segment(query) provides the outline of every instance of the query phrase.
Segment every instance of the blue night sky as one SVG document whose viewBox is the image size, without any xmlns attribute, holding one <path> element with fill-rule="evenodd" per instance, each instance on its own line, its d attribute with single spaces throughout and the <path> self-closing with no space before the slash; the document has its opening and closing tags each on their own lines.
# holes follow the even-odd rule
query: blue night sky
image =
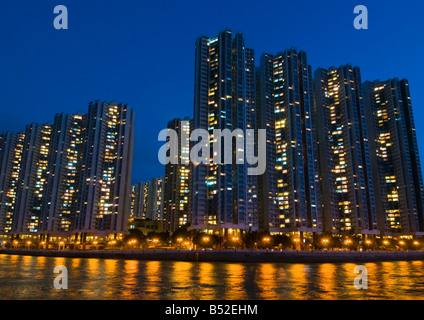
<svg viewBox="0 0 424 320">
<path fill-rule="evenodd" d="M 133 176 L 133 183 L 165 174 L 157 159 L 157 153 L 162 143 L 157 141 L 158 132 L 166 127 L 169 119 L 193 115 L 194 59 L 194 42 L 201 35 L 214 36 L 226 28 L 243 33 L 248 47 L 255 49 L 257 59 L 264 52 L 275 53 L 291 47 L 306 51 L 313 69 L 350 63 L 361 68 L 363 81 L 396 77 L 409 79 L 421 154 L 424 158 L 424 127 L 420 126 L 424 113 L 424 97 L 420 88 L 424 86 L 423 65 L 424 3 L 416 0 L 345 0 L 299 1 L 273 0 L 263 1 L 229 0 L 225 1 L 127 0 L 23 0 L 0 2 L 0 131 L 21 131 L 30 122 L 45 123 L 53 120 L 56 112 L 86 112 L 89 102 L 97 99 L 127 103 L 136 111 L 136 133 Z M 361 4 L 367 6 L 369 11 L 369 30 L 357 30 L 353 28 L 354 7 Z M 66 5 L 69 11 L 69 30 L 55 30 L 53 26 L 55 5 Z"/>
</svg>

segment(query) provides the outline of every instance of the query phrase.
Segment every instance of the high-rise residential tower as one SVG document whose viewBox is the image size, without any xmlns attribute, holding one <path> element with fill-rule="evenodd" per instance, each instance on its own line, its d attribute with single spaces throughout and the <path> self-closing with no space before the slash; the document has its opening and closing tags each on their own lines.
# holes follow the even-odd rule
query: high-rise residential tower
<svg viewBox="0 0 424 320">
<path fill-rule="evenodd" d="M 80 178 L 80 174 L 82 167 L 82 157 L 85 127 L 85 116 L 81 115 L 69 115 L 63 114 L 56 114 L 54 123 L 52 127 L 51 148 L 50 154 L 49 152 L 47 185 L 43 211 L 43 222 L 40 231 L 43 233 L 53 235 L 65 235 L 75 228 L 76 213 L 78 209 L 78 199 Z"/>
<path fill-rule="evenodd" d="M 10 234 L 13 230 L 13 220 L 18 219 L 17 206 L 17 202 L 19 201 L 18 194 L 19 179 L 22 162 L 22 158 L 24 146 L 25 134 L 21 133 L 15 134 L 8 133 L 0 135 L 0 216 L 0 234 Z"/>
<path fill-rule="evenodd" d="M 32 124 L 27 126 L 25 133 L 24 145 L 20 172 L 19 177 L 19 186 L 17 196 L 19 200 L 16 207 L 17 211 L 17 219 L 14 219 L 15 224 L 13 227 L 14 232 L 20 234 L 34 234 L 40 231 L 41 226 L 43 222 L 43 212 L 47 197 L 47 184 L 49 172 L 48 170 L 49 164 L 49 156 L 52 151 L 51 146 L 52 127 L 49 125 Z"/>
<path fill-rule="evenodd" d="M 246 86 L 246 130 L 253 130 L 255 134 L 254 139 L 254 154 L 258 155 L 258 126 L 257 119 L 258 115 L 256 98 L 257 100 L 256 79 L 255 54 L 254 49 L 245 48 L 245 64 Z M 246 211 L 247 223 L 249 226 L 249 230 L 255 231 L 259 229 L 259 218 L 258 214 L 259 206 L 259 194 L 258 185 L 259 177 L 256 175 L 247 175 Z M 252 134 L 247 131 L 245 136 L 247 137 Z M 254 167 L 254 165 L 247 164 L 247 167 Z M 246 150 L 250 146 L 246 145 Z"/>
<path fill-rule="evenodd" d="M 273 55 L 265 53 L 260 57 L 260 66 L 256 69 L 257 107 L 257 125 L 258 129 L 266 130 L 266 169 L 263 175 L 258 176 L 258 226 L 260 231 L 269 231 L 270 225 L 278 225 L 279 216 L 277 202 L 277 182 L 276 159 L 275 121 L 274 102 L 274 84 Z"/>
<path fill-rule="evenodd" d="M 95 101 L 89 104 L 89 111 L 86 117 L 86 124 L 79 194 L 79 205 L 75 227 L 78 232 L 87 234 L 92 233 L 101 234 L 122 233 L 127 231 L 127 224 L 130 214 L 130 204 L 132 161 L 134 134 L 134 112 L 129 106 L 120 103 Z"/>
<path fill-rule="evenodd" d="M 222 235 L 233 230 L 248 230 L 255 226 L 257 213 L 254 204 L 248 202 L 248 193 L 252 195 L 251 201 L 255 201 L 252 181 L 248 181 L 246 158 L 246 151 L 243 159 L 236 159 L 241 156 L 235 152 L 235 143 L 229 146 L 222 143 L 214 135 L 214 130 L 223 130 L 227 129 L 232 132 L 239 128 L 244 134 L 250 121 L 250 128 L 254 128 L 254 122 L 251 111 L 255 109 L 254 98 L 254 89 L 253 51 L 246 49 L 244 39 L 241 34 L 232 35 L 230 30 L 221 31 L 216 38 L 200 37 L 196 42 L 196 48 L 194 108 L 193 130 L 204 129 L 209 131 L 210 139 L 208 146 L 212 150 L 219 147 L 222 155 L 232 147 L 233 157 L 232 164 L 213 162 L 209 164 L 195 164 L 193 170 L 193 229 L 214 230 Z M 242 138 L 237 133 L 235 138 Z"/>
<path fill-rule="evenodd" d="M 318 69 L 315 73 L 315 85 L 317 124 L 320 158 L 321 179 L 323 194 L 324 227 L 326 231 L 337 233 L 378 234 L 373 182 L 372 178 L 369 145 L 369 138 L 366 123 L 366 116 L 362 91 L 362 84 L 359 68 L 345 65 L 338 68 Z"/>
<path fill-rule="evenodd" d="M 179 137 L 178 142 L 178 163 L 170 163 L 165 166 L 164 191 L 164 231 L 173 232 L 179 228 L 191 222 L 191 170 L 192 166 L 189 160 L 190 132 L 190 119 L 186 117 L 183 119 L 174 119 L 168 122 L 168 129 L 175 131 Z M 185 139 L 184 144 L 182 139 Z"/>
<path fill-rule="evenodd" d="M 269 154 L 266 156 L 273 162 L 268 165 L 266 177 L 261 186 L 268 191 L 260 196 L 265 197 L 261 202 L 273 209 L 266 212 L 269 225 L 269 231 L 273 233 L 290 232 L 322 232 L 322 225 L 318 163 L 317 139 L 315 133 L 315 117 L 311 67 L 307 64 L 306 53 L 290 49 L 275 55 L 264 54 L 261 59 L 261 64 L 258 75 L 258 85 L 260 112 L 259 120 L 262 128 L 268 127 L 268 134 L 267 141 Z M 275 194 L 276 209 L 270 192 Z M 271 182 L 275 186 L 268 186 Z M 271 166 L 275 165 L 275 171 Z"/>
<path fill-rule="evenodd" d="M 423 235 L 424 228 L 423 195 L 424 197 L 422 174 L 417 142 L 415 126 L 409 90 L 409 84 L 407 80 L 392 79 L 385 81 L 364 82 L 365 107 L 366 106 L 371 149 L 376 151 L 371 153 L 375 191 L 377 201 L 375 203 L 378 216 L 379 229 L 382 234 L 387 236 L 406 235 Z"/>
</svg>

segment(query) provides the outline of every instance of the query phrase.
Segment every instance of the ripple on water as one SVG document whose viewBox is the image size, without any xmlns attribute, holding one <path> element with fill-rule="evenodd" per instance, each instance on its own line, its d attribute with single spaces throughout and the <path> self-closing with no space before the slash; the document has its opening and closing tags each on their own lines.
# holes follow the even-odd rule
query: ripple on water
<svg viewBox="0 0 424 320">
<path fill-rule="evenodd" d="M 355 264 L 297 264 L 275 263 L 229 263 L 153 261 L 137 261 L 35 257 L 0 255 L 0 287 L 2 291 L 0 299 L 105 299 L 143 299 L 147 300 L 166 299 L 215 299 L 219 300 L 230 299 L 266 299 L 273 300 L 308 299 L 315 300 L 324 299 L 328 300 L 367 299 L 424 299 L 424 263 L 420 261 L 367 263 L 368 277 L 368 290 L 356 290 L 352 284 L 357 275 L 353 271 Z M 59 264 L 64 265 L 68 268 L 69 281 L 67 290 L 57 290 L 53 287 L 54 267 Z"/>
</svg>

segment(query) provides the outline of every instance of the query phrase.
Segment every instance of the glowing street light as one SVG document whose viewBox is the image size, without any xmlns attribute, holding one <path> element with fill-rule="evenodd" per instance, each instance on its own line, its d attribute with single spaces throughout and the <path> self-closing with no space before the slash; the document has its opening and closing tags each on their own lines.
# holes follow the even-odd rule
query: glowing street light
<svg viewBox="0 0 424 320">
<path fill-rule="evenodd" d="M 179 237 L 181 238 L 177 238 L 178 246 L 179 250 L 180 249 L 183 241 L 183 238 Z"/>
<path fill-rule="evenodd" d="M 270 242 L 271 239 L 268 237 L 264 237 L 263 240 L 263 242 Z"/>
</svg>

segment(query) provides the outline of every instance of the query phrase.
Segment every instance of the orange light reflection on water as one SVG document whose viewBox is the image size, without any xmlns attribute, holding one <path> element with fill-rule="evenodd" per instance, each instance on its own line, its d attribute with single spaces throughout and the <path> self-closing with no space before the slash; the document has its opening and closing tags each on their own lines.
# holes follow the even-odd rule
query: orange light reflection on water
<svg viewBox="0 0 424 320">
<path fill-rule="evenodd" d="M 225 266 L 225 271 L 226 275 L 225 282 L 225 296 L 221 298 L 228 300 L 240 300 L 247 299 L 247 294 L 244 287 L 245 275 L 245 269 L 246 267 L 242 264 L 234 263 L 230 263 Z"/>
</svg>

